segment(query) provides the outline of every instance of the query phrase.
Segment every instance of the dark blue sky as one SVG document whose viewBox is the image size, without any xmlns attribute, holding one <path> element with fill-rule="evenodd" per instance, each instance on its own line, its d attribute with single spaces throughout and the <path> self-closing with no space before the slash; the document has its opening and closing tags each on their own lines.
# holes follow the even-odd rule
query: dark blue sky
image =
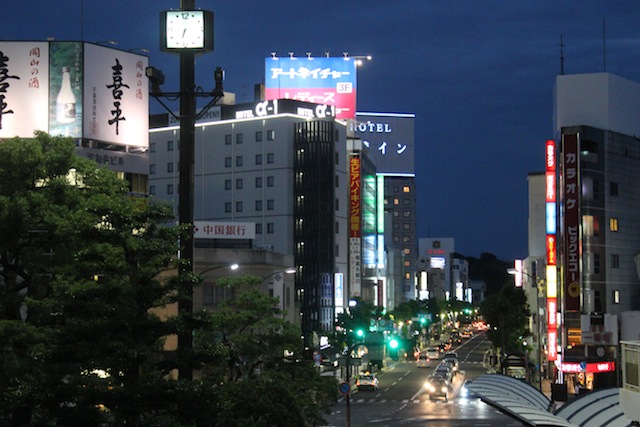
<svg viewBox="0 0 640 427">
<path fill-rule="evenodd" d="M 238 102 L 252 101 L 254 84 L 263 82 L 264 60 L 272 51 L 283 57 L 292 51 L 297 56 L 314 55 L 372 55 L 374 59 L 358 71 L 358 111 L 416 113 L 415 131 L 419 237 L 455 237 L 457 253 L 477 257 L 483 252 L 490 252 L 505 260 L 527 256 L 527 174 L 543 170 L 544 141 L 554 136 L 552 95 L 555 77 L 560 71 L 560 36 L 564 41 L 564 68 L 566 74 L 601 72 L 605 70 L 640 82 L 640 1 L 636 0 L 506 0 L 498 1 L 468 0 L 444 1 L 328 0 L 320 2 L 281 0 L 196 0 L 196 7 L 215 11 L 215 51 L 196 60 L 196 83 L 206 88 L 213 87 L 213 71 L 217 65 L 226 70 L 225 90 L 236 93 Z M 164 90 L 177 90 L 178 57 L 159 52 L 159 11 L 179 7 L 179 0 L 30 0 L 16 1 L 2 0 L 0 19 L 0 40 L 42 40 L 52 36 L 58 40 L 117 41 L 120 49 L 149 48 L 150 63 L 164 71 L 168 78 Z M 161 111 L 152 99 L 152 111 Z"/>
</svg>

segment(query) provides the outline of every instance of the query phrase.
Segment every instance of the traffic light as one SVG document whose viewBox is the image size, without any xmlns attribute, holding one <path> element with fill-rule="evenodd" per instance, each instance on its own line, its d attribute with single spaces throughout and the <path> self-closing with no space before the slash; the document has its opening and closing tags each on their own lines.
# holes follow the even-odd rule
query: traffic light
<svg viewBox="0 0 640 427">
<path fill-rule="evenodd" d="M 397 339 L 393 338 L 389 341 L 389 347 L 392 349 L 397 349 L 399 345 L 399 343 Z"/>
<path fill-rule="evenodd" d="M 364 337 L 365 333 L 364 329 L 360 328 L 357 328 L 355 332 L 356 337 L 360 338 Z"/>
</svg>

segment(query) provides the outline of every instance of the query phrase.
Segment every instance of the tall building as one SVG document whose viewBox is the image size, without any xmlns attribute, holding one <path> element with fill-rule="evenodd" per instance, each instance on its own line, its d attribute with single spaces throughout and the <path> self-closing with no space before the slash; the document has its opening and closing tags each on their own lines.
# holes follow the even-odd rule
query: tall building
<svg viewBox="0 0 640 427">
<path fill-rule="evenodd" d="M 377 241 L 372 243 L 378 250 L 376 265 L 364 266 L 363 282 L 377 283 L 378 287 L 389 288 L 390 281 L 386 277 L 395 277 L 393 289 L 386 300 L 392 300 L 394 305 L 416 298 L 418 248 L 417 233 L 415 164 L 414 155 L 414 114 L 391 113 L 356 112 L 356 120 L 352 125 L 352 130 L 362 141 L 363 151 L 372 159 L 376 169 L 376 179 L 378 203 L 377 216 Z M 400 264 L 402 271 L 391 268 Z M 384 266 L 384 270 L 380 272 L 380 266 Z"/>
<path fill-rule="evenodd" d="M 546 291 L 547 329 L 546 357 L 550 365 L 549 378 L 572 387 L 576 383 L 588 389 L 617 385 L 619 335 L 627 333 L 629 328 L 640 329 L 637 325 L 627 325 L 617 320 L 628 312 L 640 309 L 640 280 L 636 263 L 640 237 L 640 149 L 636 135 L 640 135 L 640 84 L 608 73 L 557 76 L 555 85 L 554 120 L 555 138 L 546 144 L 547 172 L 543 191 L 532 189 L 541 199 L 530 205 L 530 232 L 545 234 L 545 262 L 540 262 L 540 236 L 530 236 L 530 257 L 523 267 L 528 275 L 539 278 Z M 541 210 L 545 197 L 547 209 Z"/>
<path fill-rule="evenodd" d="M 214 119 L 196 124 L 195 138 L 194 217 L 197 227 L 208 227 L 210 235 L 195 234 L 196 252 L 204 248 L 228 247 L 269 251 L 292 256 L 295 268 L 295 298 L 299 305 L 301 326 L 306 346 L 318 346 L 318 334 L 333 330 L 335 316 L 336 298 L 344 299 L 343 291 L 336 293 L 336 286 L 342 287 L 347 277 L 347 213 L 348 193 L 346 141 L 346 126 L 333 117 L 331 108 L 319 108 L 314 104 L 290 100 L 273 100 L 247 104 L 218 106 L 219 114 L 213 114 Z M 155 121 L 150 133 L 149 191 L 152 196 L 172 202 L 177 213 L 178 194 L 179 127 Z M 224 235 L 224 230 L 233 230 L 234 238 Z M 239 223 L 247 237 L 239 236 Z"/>
</svg>

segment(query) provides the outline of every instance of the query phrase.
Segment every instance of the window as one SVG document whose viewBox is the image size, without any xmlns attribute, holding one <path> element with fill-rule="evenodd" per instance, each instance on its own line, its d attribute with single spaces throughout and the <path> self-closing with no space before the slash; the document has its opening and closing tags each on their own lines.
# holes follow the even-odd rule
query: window
<svg viewBox="0 0 640 427">
<path fill-rule="evenodd" d="M 174 189 L 173 184 L 168 184 L 167 187 L 167 194 L 171 195 L 172 194 L 174 193 Z"/>
<path fill-rule="evenodd" d="M 619 256 L 618 254 L 611 254 L 611 268 L 618 268 L 620 267 L 620 263 Z"/>
<path fill-rule="evenodd" d="M 335 200 L 335 210 L 338 211 L 339 209 L 339 200 L 337 197 Z"/>
<path fill-rule="evenodd" d="M 267 199 L 267 210 L 271 211 L 274 210 L 274 201 L 273 199 L 269 199 L 268 201 Z"/>
<path fill-rule="evenodd" d="M 156 172 L 156 165 L 154 164 L 150 164 L 149 167 L 149 173 L 150 175 L 154 175 Z"/>
<path fill-rule="evenodd" d="M 256 177 L 255 180 L 255 188 L 262 188 L 263 184 L 262 180 L 263 181 L 262 177 Z"/>
<path fill-rule="evenodd" d="M 255 230 L 256 234 L 262 234 L 262 223 L 256 223 L 255 226 Z"/>
<path fill-rule="evenodd" d="M 169 140 L 168 142 L 167 140 L 167 151 L 173 151 L 174 149 L 174 142 L 173 140 Z"/>
<path fill-rule="evenodd" d="M 335 188 L 339 188 L 339 176 L 336 175 L 334 179 L 335 183 Z"/>
<path fill-rule="evenodd" d="M 409 260 L 405 260 L 404 262 L 404 266 L 406 267 L 410 267 L 411 266 L 411 262 Z"/>
<path fill-rule="evenodd" d="M 267 234 L 273 234 L 274 232 L 274 223 L 267 223 Z"/>
<path fill-rule="evenodd" d="M 230 168 L 232 165 L 232 158 L 230 157 L 225 157 L 225 166 L 226 168 Z"/>
<path fill-rule="evenodd" d="M 610 185 L 610 195 L 613 196 L 618 196 L 618 183 L 616 182 L 611 182 Z"/>
<path fill-rule="evenodd" d="M 149 149 L 149 150 L 151 153 L 155 153 L 156 151 L 156 143 L 154 142 L 150 142 Z"/>
<path fill-rule="evenodd" d="M 610 219 L 610 231 L 617 232 L 619 231 L 618 219 L 613 217 L 611 218 Z"/>
<path fill-rule="evenodd" d="M 232 143 L 232 135 L 230 134 L 226 134 L 225 137 L 225 145 L 231 145 Z"/>
<path fill-rule="evenodd" d="M 236 180 L 236 189 L 242 189 L 243 187 L 243 179 L 241 178 L 237 179 Z"/>
<path fill-rule="evenodd" d="M 403 186 L 403 193 L 410 193 L 411 191 L 410 187 L 408 186 Z"/>
<path fill-rule="evenodd" d="M 256 200 L 255 203 L 255 210 L 258 211 L 262 211 L 262 200 Z"/>
<path fill-rule="evenodd" d="M 256 154 L 255 157 L 255 164 L 257 165 L 261 165 L 262 163 L 262 154 Z"/>
<path fill-rule="evenodd" d="M 410 228 L 411 228 L 409 223 L 403 223 L 403 229 L 406 230 L 410 230 Z"/>
<path fill-rule="evenodd" d="M 243 157 L 241 156 L 236 156 L 236 167 L 237 165 L 239 167 L 243 165 Z"/>
<path fill-rule="evenodd" d="M 394 206 L 398 206 L 399 204 L 399 200 L 398 198 L 394 198 L 393 201 Z"/>
<path fill-rule="evenodd" d="M 210 285 L 204 285 L 203 288 L 203 301 L 205 305 L 213 305 L 214 303 L 214 286 Z"/>
<path fill-rule="evenodd" d="M 267 139 L 268 141 L 272 141 L 275 140 L 275 130 L 268 130 L 267 133 Z"/>
<path fill-rule="evenodd" d="M 339 245 L 336 244 L 335 247 L 335 251 L 334 255 L 335 257 L 339 257 Z"/>
<path fill-rule="evenodd" d="M 335 159 L 334 162 L 337 166 L 339 163 L 339 155 L 336 151 L 335 155 Z"/>
<path fill-rule="evenodd" d="M 225 202 L 225 213 L 230 213 L 232 211 L 231 206 L 231 202 Z"/>
<path fill-rule="evenodd" d="M 410 243 L 411 241 L 411 237 L 409 236 L 404 236 L 403 238 L 403 242 L 406 243 Z"/>
<path fill-rule="evenodd" d="M 403 252 L 404 252 L 405 255 L 410 255 L 411 253 L 411 249 L 409 248 L 404 248 Z"/>
<path fill-rule="evenodd" d="M 169 162 L 168 164 L 167 162 L 167 172 L 169 173 L 173 173 L 174 169 L 174 165 L 173 162 Z"/>
<path fill-rule="evenodd" d="M 231 190 L 232 186 L 232 182 L 231 179 L 227 179 L 226 181 L 225 179 L 225 190 Z"/>
<path fill-rule="evenodd" d="M 273 164 L 274 162 L 274 153 L 267 153 L 267 163 L 269 164 Z"/>
<path fill-rule="evenodd" d="M 257 142 L 261 142 L 263 139 L 263 132 L 261 131 L 256 131 L 255 136 L 255 141 Z"/>
<path fill-rule="evenodd" d="M 273 187 L 274 185 L 274 177 L 272 176 L 268 176 L 267 179 L 267 187 Z"/>
<path fill-rule="evenodd" d="M 619 304 L 620 302 L 620 291 L 618 290 L 614 290 L 613 293 L 613 303 L 615 304 Z"/>
<path fill-rule="evenodd" d="M 403 205 L 406 206 L 410 206 L 411 204 L 411 199 L 409 198 L 403 198 Z"/>
<path fill-rule="evenodd" d="M 236 212 L 242 212 L 243 210 L 243 205 L 242 201 L 238 201 L 237 203 L 236 201 Z"/>
<path fill-rule="evenodd" d="M 236 144 L 242 144 L 243 142 L 243 135 L 242 133 L 238 133 L 237 135 L 236 133 Z"/>
<path fill-rule="evenodd" d="M 598 253 L 594 253 L 594 274 L 599 274 L 600 272 L 600 254 Z"/>
<path fill-rule="evenodd" d="M 149 188 L 149 193 L 150 195 L 154 195 L 156 194 L 156 190 L 155 185 L 150 185 Z"/>
<path fill-rule="evenodd" d="M 403 211 L 403 217 L 406 218 L 410 218 L 411 216 L 411 211 Z"/>
</svg>

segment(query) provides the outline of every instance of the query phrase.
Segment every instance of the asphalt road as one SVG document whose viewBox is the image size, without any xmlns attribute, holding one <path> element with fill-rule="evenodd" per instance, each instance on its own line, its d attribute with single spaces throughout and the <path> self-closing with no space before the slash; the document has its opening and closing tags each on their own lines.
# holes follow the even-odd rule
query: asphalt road
<svg viewBox="0 0 640 427">
<path fill-rule="evenodd" d="M 482 427 L 489 426 L 512 427 L 524 425 L 475 398 L 464 397 L 461 392 L 464 383 L 492 370 L 485 362 L 490 345 L 484 333 L 476 333 L 473 338 L 467 339 L 452 350 L 458 352 L 459 362 L 459 372 L 454 378 L 451 384 L 451 394 L 448 401 L 441 399 L 431 400 L 424 386 L 426 378 L 432 372 L 439 361 L 431 361 L 430 367 L 418 368 L 415 360 L 390 361 L 378 375 L 380 388 L 376 391 L 352 391 L 350 398 L 350 420 L 347 421 L 346 398 L 342 397 L 327 416 L 328 426 L 349 426 L 353 427 L 374 425 L 379 427 L 408 426 L 477 426 Z"/>
</svg>

